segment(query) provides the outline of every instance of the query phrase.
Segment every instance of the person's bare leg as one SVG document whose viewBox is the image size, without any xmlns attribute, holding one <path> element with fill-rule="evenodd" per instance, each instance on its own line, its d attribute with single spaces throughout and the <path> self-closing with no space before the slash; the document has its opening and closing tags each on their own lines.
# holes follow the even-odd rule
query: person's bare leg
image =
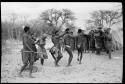
<svg viewBox="0 0 125 84">
<path fill-rule="evenodd" d="M 26 67 L 27 67 L 28 63 L 24 63 L 24 64 L 21 68 L 20 73 L 19 71 L 19 76 L 22 77 L 22 73 Z"/>
<path fill-rule="evenodd" d="M 42 58 L 41 57 L 40 61 L 43 66 L 44 63 L 44 59 Z"/>
<path fill-rule="evenodd" d="M 79 64 L 81 64 L 81 62 L 83 55 L 82 57 L 82 52 L 81 52 Z"/>
<path fill-rule="evenodd" d="M 71 49 L 67 47 L 65 48 L 68 54 L 69 54 L 68 65 L 66 66 L 71 66 L 71 62 L 73 58 L 73 55 L 71 50 L 69 50 Z"/>
<path fill-rule="evenodd" d="M 57 66 L 59 66 L 58 63 L 61 59 L 63 57 L 59 55 L 57 58 L 56 65 Z"/>
<path fill-rule="evenodd" d="M 54 55 L 54 53 L 51 53 L 52 56 L 54 60 L 55 66 L 56 66 L 57 59 L 56 58 Z"/>
<path fill-rule="evenodd" d="M 108 55 L 109 53 L 109 59 L 111 59 L 111 52 L 110 49 Z"/>
<path fill-rule="evenodd" d="M 78 50 L 78 54 L 77 61 L 79 61 L 79 54 L 80 54 Z"/>
<path fill-rule="evenodd" d="M 30 78 L 34 78 L 32 75 L 33 67 L 33 63 L 30 63 L 29 67 L 30 69 L 29 76 Z"/>
</svg>

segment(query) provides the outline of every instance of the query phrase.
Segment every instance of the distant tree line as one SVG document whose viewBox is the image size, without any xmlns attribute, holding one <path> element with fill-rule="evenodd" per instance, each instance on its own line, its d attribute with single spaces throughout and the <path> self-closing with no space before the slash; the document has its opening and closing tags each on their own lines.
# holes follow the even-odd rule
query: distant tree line
<svg viewBox="0 0 125 84">
<path fill-rule="evenodd" d="M 28 25 L 30 26 L 33 33 L 37 36 L 41 35 L 43 32 L 48 34 L 51 35 L 53 30 L 57 30 L 62 31 L 67 27 L 74 31 L 76 27 L 74 23 L 77 18 L 75 16 L 74 12 L 68 9 L 64 9 L 60 10 L 54 9 L 53 8 L 44 11 L 40 13 L 39 17 L 35 19 L 28 20 L 28 16 L 19 17 L 19 16 L 13 13 L 6 21 L 1 21 L 2 27 L 2 43 L 6 41 L 8 39 L 12 39 L 21 40 L 22 36 L 23 30 L 22 26 L 24 25 Z M 115 24 L 119 23 L 123 21 L 122 19 L 123 13 L 122 15 L 122 10 L 121 8 L 117 10 L 98 10 L 91 13 L 89 14 L 91 15 L 90 19 L 87 20 L 86 23 L 87 24 L 86 29 L 94 29 L 100 26 L 103 27 L 111 27 Z M 122 28 L 121 30 L 123 30 Z M 20 19 L 22 20 L 19 20 Z"/>
<path fill-rule="evenodd" d="M 73 24 L 76 18 L 75 18 L 74 14 L 71 10 L 67 9 L 58 10 L 54 9 L 49 9 L 47 10 L 46 10 L 42 12 L 41 13 L 38 18 L 30 20 L 28 20 L 28 16 L 20 17 L 19 19 L 19 16 L 14 13 L 11 14 L 9 18 L 5 21 L 1 21 L 2 27 L 2 43 L 6 41 L 8 39 L 10 39 L 21 40 L 22 36 L 23 30 L 22 26 L 24 25 L 28 25 L 30 26 L 33 33 L 37 36 L 41 35 L 42 32 L 46 33 L 51 35 L 53 30 L 57 30 L 61 31 L 65 28 L 68 27 L 72 29 L 76 28 L 75 27 L 75 25 Z M 20 21 L 18 20 L 21 19 Z"/>
</svg>

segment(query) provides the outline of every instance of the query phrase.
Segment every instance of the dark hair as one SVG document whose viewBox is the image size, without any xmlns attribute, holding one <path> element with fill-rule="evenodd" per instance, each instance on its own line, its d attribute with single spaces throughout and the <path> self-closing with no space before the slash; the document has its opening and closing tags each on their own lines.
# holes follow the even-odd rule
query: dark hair
<svg viewBox="0 0 125 84">
<path fill-rule="evenodd" d="M 65 31 L 68 32 L 69 30 L 69 28 L 66 28 Z"/>
<path fill-rule="evenodd" d="M 94 32 L 94 30 L 91 30 L 91 32 Z"/>
<path fill-rule="evenodd" d="M 24 28 L 24 32 L 25 32 L 29 31 L 30 27 L 26 26 Z"/>
<path fill-rule="evenodd" d="M 82 31 L 82 29 L 78 29 L 78 33 L 81 33 Z"/>
<path fill-rule="evenodd" d="M 98 27 L 98 29 L 102 29 L 102 27 Z"/>
</svg>

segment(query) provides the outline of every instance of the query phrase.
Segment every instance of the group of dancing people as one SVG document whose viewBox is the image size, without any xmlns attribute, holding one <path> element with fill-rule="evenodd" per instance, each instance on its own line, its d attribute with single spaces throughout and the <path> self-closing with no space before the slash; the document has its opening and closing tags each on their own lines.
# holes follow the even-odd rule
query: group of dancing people
<svg viewBox="0 0 125 84">
<path fill-rule="evenodd" d="M 100 35 L 103 33 L 100 31 L 101 29 L 99 26 L 99 31 L 94 31 L 92 30 L 88 36 L 89 38 L 89 44 L 86 37 L 82 29 L 78 29 L 77 34 L 78 35 L 74 37 L 73 34 L 74 33 L 70 31 L 70 28 L 66 28 L 64 32 L 61 34 L 60 35 L 59 30 L 53 30 L 51 37 L 51 39 L 54 45 L 49 51 L 51 54 L 54 60 L 54 63 L 56 67 L 59 67 L 59 62 L 63 56 L 62 54 L 62 50 L 66 51 L 68 54 L 69 55 L 67 67 L 71 66 L 72 58 L 73 60 L 73 55 L 72 51 L 73 51 L 71 44 L 71 39 L 75 39 L 72 41 L 75 43 L 73 43 L 76 48 L 78 52 L 78 56 L 77 60 L 79 61 L 79 64 L 81 64 L 81 62 L 83 55 L 82 55 L 86 48 L 87 42 L 91 48 L 89 48 L 93 51 L 96 50 L 97 54 L 100 54 L 100 50 L 101 50 L 103 45 L 102 39 L 101 37 L 105 38 L 105 50 L 106 48 L 108 55 L 109 53 L 109 57 L 111 60 L 111 44 L 110 46 L 112 39 L 110 33 L 111 28 L 108 28 L 104 35 Z M 28 65 L 29 67 L 29 77 L 33 78 L 32 74 L 33 70 L 33 66 L 34 62 L 35 62 L 40 59 L 41 64 L 43 65 L 45 59 L 48 59 L 48 56 L 45 48 L 47 35 L 48 34 L 44 33 L 38 38 L 35 38 L 34 35 L 31 34 L 31 31 L 29 26 L 25 26 L 24 28 L 24 32 L 22 36 L 23 49 L 21 49 L 22 58 L 23 64 L 19 73 L 19 76 L 22 77 L 22 73 Z M 36 49 L 36 44 L 39 47 L 37 48 Z M 102 43 L 100 43 L 101 41 Z"/>
</svg>

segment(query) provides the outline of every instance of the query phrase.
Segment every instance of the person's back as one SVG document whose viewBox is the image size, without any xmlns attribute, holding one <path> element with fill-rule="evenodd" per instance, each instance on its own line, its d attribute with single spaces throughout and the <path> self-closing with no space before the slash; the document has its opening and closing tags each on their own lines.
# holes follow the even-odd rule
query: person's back
<svg viewBox="0 0 125 84">
<path fill-rule="evenodd" d="M 34 41 L 31 36 L 25 33 L 23 34 L 23 48 L 30 51 L 32 50 L 32 51 L 36 51 L 36 47 L 35 47 L 35 44 Z M 29 45 L 27 46 L 27 45 Z M 24 42 L 25 41 L 25 42 Z M 29 46 L 29 47 L 28 47 Z M 31 49 L 30 49 L 31 48 Z"/>
<path fill-rule="evenodd" d="M 98 55 L 99 53 L 100 55 L 100 51 L 104 49 L 104 34 L 102 30 L 101 29 L 103 28 L 99 27 L 98 30 L 96 30 L 94 34 L 95 40 L 95 47 Z"/>
<path fill-rule="evenodd" d="M 73 36 L 70 40 L 70 45 L 72 50 L 74 51 L 75 49 L 75 36 Z"/>
<path fill-rule="evenodd" d="M 79 61 L 79 64 L 81 64 L 81 62 L 83 55 L 82 57 L 83 52 L 86 48 L 86 44 L 87 40 L 85 36 L 84 35 L 84 34 L 81 29 L 78 29 L 77 35 L 78 34 L 76 38 L 76 47 L 78 52 L 78 56 L 77 60 Z"/>
<path fill-rule="evenodd" d="M 84 43 L 86 40 L 86 36 L 83 34 L 79 34 L 78 37 L 77 42 L 80 43 Z"/>
<path fill-rule="evenodd" d="M 24 33 L 23 34 L 22 39 L 23 45 L 23 49 L 28 50 L 30 50 L 27 45 L 28 44 L 28 34 Z M 25 43 L 26 41 L 27 43 L 27 44 Z"/>
<path fill-rule="evenodd" d="M 79 33 L 76 39 L 76 44 L 78 48 L 78 44 L 82 49 L 82 50 L 86 50 L 87 46 L 87 38 L 84 33 L 80 33 L 80 35 Z"/>
</svg>

